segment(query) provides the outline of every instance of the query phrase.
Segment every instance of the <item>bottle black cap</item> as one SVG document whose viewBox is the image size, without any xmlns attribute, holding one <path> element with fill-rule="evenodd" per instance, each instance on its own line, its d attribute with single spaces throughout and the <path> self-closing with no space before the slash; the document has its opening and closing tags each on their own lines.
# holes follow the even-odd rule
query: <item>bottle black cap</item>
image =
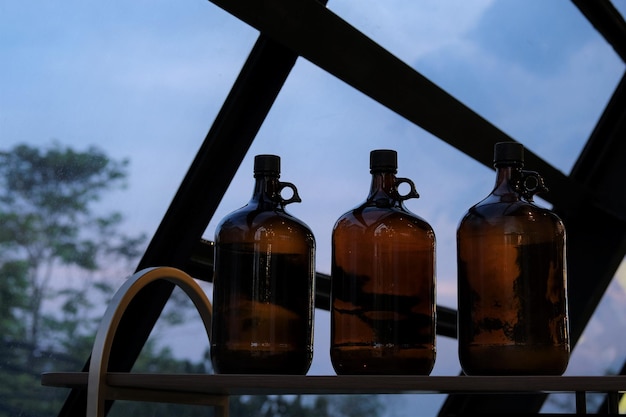
<svg viewBox="0 0 626 417">
<path fill-rule="evenodd" d="M 514 163 L 523 164 L 524 160 L 524 148 L 521 143 L 513 142 L 497 142 L 494 147 L 494 164 L 509 163 Z"/>
<path fill-rule="evenodd" d="M 254 165 L 254 174 L 280 174 L 280 157 L 275 155 L 263 154 L 255 156 Z"/>
<path fill-rule="evenodd" d="M 372 150 L 370 153 L 370 171 L 379 171 L 396 172 L 397 168 L 397 152 L 394 150 L 382 149 L 377 150 Z"/>
</svg>

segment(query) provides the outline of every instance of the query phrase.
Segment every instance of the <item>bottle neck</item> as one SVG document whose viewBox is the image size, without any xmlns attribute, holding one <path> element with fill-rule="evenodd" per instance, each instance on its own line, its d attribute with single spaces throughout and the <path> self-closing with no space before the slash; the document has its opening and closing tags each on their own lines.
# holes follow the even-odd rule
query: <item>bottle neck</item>
<svg viewBox="0 0 626 417">
<path fill-rule="evenodd" d="M 372 177 L 370 189 L 368 197 L 368 201 L 374 201 L 379 205 L 384 202 L 386 205 L 390 205 L 397 200 L 397 193 L 396 176 L 394 172 L 384 171 L 385 172 L 376 171 L 372 172 Z"/>
<path fill-rule="evenodd" d="M 493 195 L 503 196 L 504 195 L 513 195 L 518 196 L 518 192 L 515 185 L 515 181 L 522 177 L 522 164 L 503 164 L 496 166 L 496 179 L 494 189 L 492 192 Z"/>
<path fill-rule="evenodd" d="M 255 176 L 255 183 L 252 196 L 250 202 L 260 205 L 266 205 L 277 206 L 280 199 L 280 190 L 279 177 L 274 174 L 260 174 Z"/>
</svg>

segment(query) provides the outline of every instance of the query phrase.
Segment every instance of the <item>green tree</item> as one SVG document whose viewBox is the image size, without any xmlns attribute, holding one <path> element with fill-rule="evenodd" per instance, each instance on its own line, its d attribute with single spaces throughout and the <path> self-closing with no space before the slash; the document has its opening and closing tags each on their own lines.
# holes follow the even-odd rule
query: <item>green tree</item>
<svg viewBox="0 0 626 417">
<path fill-rule="evenodd" d="M 144 235 L 132 237 L 121 232 L 122 216 L 118 211 L 99 216 L 93 208 L 105 192 L 124 187 L 129 160 L 114 161 L 94 146 L 82 152 L 54 143 L 45 150 L 21 144 L 0 153 L 0 341 L 0 415 L 52 415 L 58 412 L 58 402 L 53 401 L 58 392 L 52 389 L 38 389 L 40 375 L 42 371 L 80 368 L 88 356 L 98 319 L 92 311 L 98 294 L 106 299 L 113 291 L 111 281 L 97 279 L 97 272 L 104 263 L 110 268 L 112 262 L 119 264 L 136 260 L 145 239 Z M 58 285 L 70 276 L 75 276 L 76 286 Z M 47 303 L 52 303 L 54 308 L 45 309 Z"/>
</svg>

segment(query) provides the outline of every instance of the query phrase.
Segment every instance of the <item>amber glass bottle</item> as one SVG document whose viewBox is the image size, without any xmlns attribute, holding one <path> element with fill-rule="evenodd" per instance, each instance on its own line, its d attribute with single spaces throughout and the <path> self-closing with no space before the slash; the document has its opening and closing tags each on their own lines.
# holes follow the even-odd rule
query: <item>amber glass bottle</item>
<svg viewBox="0 0 626 417">
<path fill-rule="evenodd" d="M 336 374 L 403 374 L 426 375 L 432 371 L 436 357 L 435 334 L 436 309 L 435 302 L 435 236 L 433 229 L 426 221 L 409 211 L 403 204 L 406 199 L 419 197 L 411 180 L 397 177 L 397 153 L 392 150 L 375 150 L 370 153 L 371 186 L 366 202 L 342 215 L 335 223 L 332 235 L 331 286 L 331 361 Z M 410 192 L 401 196 L 397 187 L 404 183 L 410 185 Z"/>
<path fill-rule="evenodd" d="M 504 142 L 495 144 L 494 159 L 496 181 L 494 189 L 487 197 L 471 208 L 462 219 L 457 229 L 458 285 L 458 341 L 459 359 L 464 373 L 470 375 L 561 375 L 568 365 L 570 353 L 566 283 L 566 232 L 562 222 L 552 211 L 533 204 L 533 195 L 546 189 L 541 178 L 537 173 L 524 170 L 523 145 L 513 142 Z"/>
<path fill-rule="evenodd" d="M 247 205 L 229 214 L 218 224 L 215 234 L 215 256 L 211 345 L 211 359 L 216 373 L 284 374 L 303 375 L 307 373 L 312 361 L 313 345 L 315 254 L 315 239 L 308 226 L 285 211 L 285 204 L 301 201 L 293 184 L 279 181 L 280 171 L 280 157 L 273 155 L 256 155 L 254 165 L 255 189 Z M 291 189 L 292 196 L 285 200 L 280 193 L 285 188 Z"/>
</svg>

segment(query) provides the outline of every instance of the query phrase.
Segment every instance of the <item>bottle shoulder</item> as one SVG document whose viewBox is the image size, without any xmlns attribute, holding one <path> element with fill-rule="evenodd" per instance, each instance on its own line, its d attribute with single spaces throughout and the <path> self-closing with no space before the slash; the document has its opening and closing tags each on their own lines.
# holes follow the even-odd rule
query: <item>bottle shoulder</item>
<svg viewBox="0 0 626 417">
<path fill-rule="evenodd" d="M 339 217 L 335 223 L 334 229 L 346 227 L 355 228 L 361 228 L 365 229 L 382 225 L 389 227 L 400 227 L 411 226 L 424 230 L 432 231 L 432 227 L 425 219 L 402 206 L 398 207 L 378 207 L 371 205 L 364 204 L 346 212 Z"/>
<path fill-rule="evenodd" d="M 541 228 L 564 229 L 563 222 L 555 213 L 548 209 L 524 200 L 506 201 L 490 198 L 486 198 L 469 209 L 462 218 L 459 225 L 459 229 L 466 227 L 494 226 L 506 224 L 509 229 L 517 227 L 522 228 L 532 227 Z"/>
<path fill-rule="evenodd" d="M 261 231 L 265 233 L 289 234 L 290 235 L 299 234 L 306 235 L 307 238 L 313 239 L 313 235 L 309 226 L 301 220 L 287 212 L 281 208 L 276 208 L 272 210 L 262 209 L 256 207 L 245 206 L 230 213 L 224 217 L 216 227 L 216 241 L 221 235 L 232 234 L 251 234 Z"/>
</svg>

